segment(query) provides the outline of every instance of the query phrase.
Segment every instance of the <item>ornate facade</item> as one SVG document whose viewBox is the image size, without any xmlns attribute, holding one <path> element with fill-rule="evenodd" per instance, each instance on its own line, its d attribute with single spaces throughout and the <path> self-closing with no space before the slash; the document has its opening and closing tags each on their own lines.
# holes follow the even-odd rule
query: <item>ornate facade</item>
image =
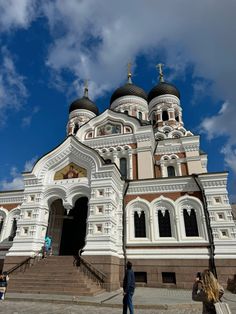
<svg viewBox="0 0 236 314">
<path fill-rule="evenodd" d="M 160 71 L 160 81 L 147 95 L 143 90 L 132 83 L 130 73 L 127 83 L 115 91 L 111 97 L 110 108 L 99 115 L 97 106 L 88 98 L 88 88 L 85 88 L 84 97 L 73 102 L 70 107 L 68 123 L 66 129 L 67 137 L 61 144 L 37 161 L 31 172 L 24 173 L 24 190 L 0 192 L 0 249 L 2 264 L 6 267 L 7 263 L 13 264 L 28 256 L 32 256 L 41 250 L 46 233 L 53 237 L 53 255 L 74 255 L 80 248 L 84 248 L 84 258 L 107 275 L 107 287 L 111 290 L 119 287 L 125 260 L 130 259 L 133 263 L 137 281 L 150 286 L 164 286 L 175 285 L 182 288 L 189 287 L 196 272 L 210 266 L 217 273 L 223 283 L 236 272 L 236 227 L 232 217 L 227 190 L 227 172 L 211 173 L 207 172 L 207 155 L 200 150 L 200 137 L 185 129 L 183 119 L 179 91 L 171 84 L 165 82 Z"/>
</svg>

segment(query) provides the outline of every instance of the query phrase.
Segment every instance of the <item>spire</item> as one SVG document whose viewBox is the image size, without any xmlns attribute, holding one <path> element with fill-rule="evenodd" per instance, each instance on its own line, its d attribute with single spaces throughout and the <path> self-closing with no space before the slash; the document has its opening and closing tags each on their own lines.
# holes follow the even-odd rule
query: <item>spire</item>
<svg viewBox="0 0 236 314">
<path fill-rule="evenodd" d="M 88 79 L 85 79 L 84 82 L 84 97 L 88 98 Z"/>
<path fill-rule="evenodd" d="M 131 80 L 132 75 L 131 70 L 131 65 L 132 65 L 130 61 L 127 66 L 128 72 L 128 83 L 132 84 L 132 78 Z"/>
<path fill-rule="evenodd" d="M 164 78 L 162 69 L 164 65 L 165 64 L 160 63 L 156 65 L 157 70 L 158 68 L 159 74 L 159 82 L 164 82 Z"/>
</svg>

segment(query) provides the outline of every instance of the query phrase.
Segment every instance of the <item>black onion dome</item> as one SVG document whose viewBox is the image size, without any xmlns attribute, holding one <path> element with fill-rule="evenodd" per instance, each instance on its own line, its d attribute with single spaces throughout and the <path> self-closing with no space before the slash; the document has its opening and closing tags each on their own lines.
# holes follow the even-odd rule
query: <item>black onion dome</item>
<svg viewBox="0 0 236 314">
<path fill-rule="evenodd" d="M 161 95 L 170 94 L 175 96 L 179 98 L 180 100 L 180 94 L 177 88 L 173 85 L 169 83 L 164 82 L 160 82 L 159 84 L 152 88 L 148 95 L 148 102 L 149 102 L 156 97 L 160 96 Z"/>
<path fill-rule="evenodd" d="M 129 83 L 127 83 L 121 87 L 115 90 L 111 97 L 110 101 L 110 105 L 117 99 L 124 96 L 128 96 L 130 95 L 140 97 L 144 99 L 145 100 L 147 100 L 147 95 L 145 91 L 141 88 L 133 84 L 128 82 Z"/>
<path fill-rule="evenodd" d="M 88 97 L 84 96 L 82 98 L 78 99 L 71 103 L 69 110 L 69 113 L 77 109 L 85 109 L 90 111 L 96 114 L 97 116 L 99 113 L 98 109 L 96 105 L 96 104 L 91 101 Z"/>
</svg>

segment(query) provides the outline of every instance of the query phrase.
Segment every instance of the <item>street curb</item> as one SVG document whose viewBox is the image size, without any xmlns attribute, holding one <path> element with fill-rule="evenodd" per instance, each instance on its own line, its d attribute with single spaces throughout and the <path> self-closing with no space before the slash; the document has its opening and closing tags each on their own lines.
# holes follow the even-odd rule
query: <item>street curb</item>
<svg viewBox="0 0 236 314">
<path fill-rule="evenodd" d="M 18 297 L 10 296 L 5 298 L 6 301 L 25 302 L 29 302 L 27 301 L 39 303 L 44 302 L 44 303 L 65 304 L 72 304 L 84 306 L 92 306 L 108 308 L 123 308 L 122 304 L 117 304 L 100 302 L 84 301 L 80 301 L 76 296 L 75 299 L 69 300 L 64 300 L 39 298 L 33 299 L 31 296 L 30 298 L 24 297 Z M 201 309 L 202 305 L 198 303 L 194 304 L 183 303 L 177 304 L 179 303 L 175 304 L 134 304 L 134 308 L 137 309 L 157 309 L 161 310 L 182 309 Z"/>
</svg>

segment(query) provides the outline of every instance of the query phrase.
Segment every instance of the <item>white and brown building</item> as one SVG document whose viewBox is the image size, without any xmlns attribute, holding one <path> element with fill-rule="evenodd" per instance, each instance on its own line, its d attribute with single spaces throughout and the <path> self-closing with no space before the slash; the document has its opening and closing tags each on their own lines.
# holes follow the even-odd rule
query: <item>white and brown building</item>
<svg viewBox="0 0 236 314">
<path fill-rule="evenodd" d="M 70 106 L 67 128 L 67 136 L 63 142 L 36 162 L 31 172 L 23 173 L 24 181 L 24 189 L 19 191 L 0 192 L 0 258 L 5 267 L 10 262 L 18 263 L 22 259 L 40 252 L 46 234 L 53 236 L 53 255 L 72 255 L 84 248 L 83 256 L 95 267 L 107 274 L 107 288 L 113 290 L 118 288 L 123 275 L 123 265 L 126 260 L 132 261 L 137 280 L 149 286 L 161 287 L 167 285 L 175 285 L 182 288 L 190 287 L 196 272 L 209 267 L 216 272 L 220 280 L 225 285 L 228 278 L 236 273 L 236 227 L 232 215 L 228 197 L 226 172 L 211 173 L 207 172 L 207 155 L 200 150 L 200 137 L 185 129 L 183 119 L 179 91 L 172 85 L 161 80 L 147 95 L 144 90 L 132 83 L 130 75 L 128 82 L 113 93 L 109 109 L 99 115 L 97 106 L 88 98 L 88 91 L 86 87 L 84 97 L 73 102 Z"/>
</svg>

